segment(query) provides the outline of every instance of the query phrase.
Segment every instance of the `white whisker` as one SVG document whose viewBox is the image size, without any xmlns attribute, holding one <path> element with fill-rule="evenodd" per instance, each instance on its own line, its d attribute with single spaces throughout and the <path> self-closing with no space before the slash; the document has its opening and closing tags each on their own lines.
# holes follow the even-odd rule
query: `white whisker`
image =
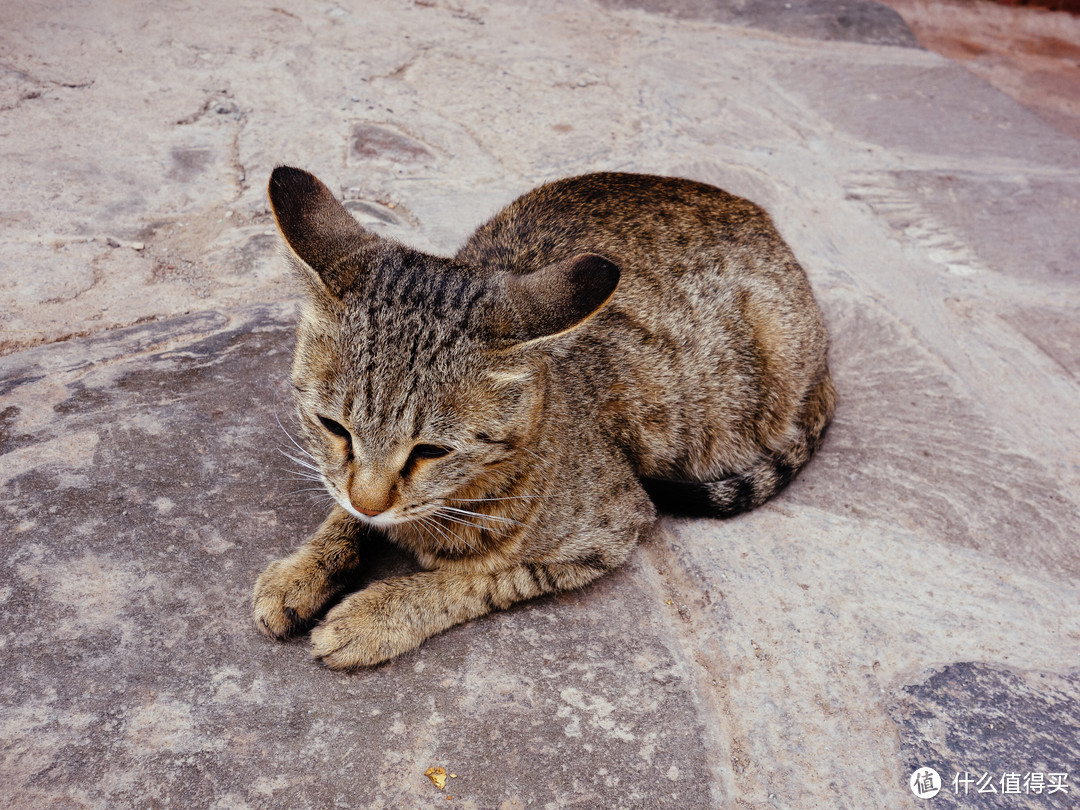
<svg viewBox="0 0 1080 810">
<path fill-rule="evenodd" d="M 508 531 L 512 528 L 507 525 L 487 525 L 471 520 L 466 516 L 450 514 L 445 511 L 445 507 L 438 507 L 436 513 L 437 517 L 444 521 L 469 527 L 482 532 L 488 532 L 498 534 Z"/>
<path fill-rule="evenodd" d="M 276 403 L 275 402 L 274 409 L 275 420 L 292 444 L 303 454 L 315 460 L 311 453 L 297 442 L 281 422 L 278 416 Z"/>
<path fill-rule="evenodd" d="M 434 541 L 434 538 L 427 526 L 424 523 L 423 519 L 421 519 L 416 521 L 417 527 L 424 535 L 426 537 Z"/>
<path fill-rule="evenodd" d="M 289 468 L 275 468 L 280 472 L 284 472 L 289 474 L 291 478 L 297 480 L 304 479 L 302 480 L 323 481 L 323 476 Z"/>
<path fill-rule="evenodd" d="M 488 527 L 481 524 L 475 523 L 459 517 L 444 514 L 440 512 L 438 514 L 441 519 L 453 523 L 483 530 L 491 530 L 493 527 Z"/>
<path fill-rule="evenodd" d="M 282 449 L 278 448 L 278 452 L 301 466 L 316 472 L 321 472 L 318 466 L 290 454 Z"/>
<path fill-rule="evenodd" d="M 448 511 L 458 514 L 472 516 L 477 518 L 489 520 L 521 526 L 526 524 L 509 518 L 481 513 L 449 506 L 440 506 L 438 511 Z"/>
<path fill-rule="evenodd" d="M 471 550 L 476 551 L 467 541 L 459 535 L 453 534 L 448 534 L 439 526 L 438 522 L 430 517 L 426 516 L 419 519 L 420 522 L 437 532 L 449 545 L 456 545 L 455 540 L 462 542 Z"/>
<path fill-rule="evenodd" d="M 426 516 L 417 519 L 419 523 L 427 527 L 440 535 L 445 540 L 449 543 L 453 543 L 453 537 L 444 532 L 437 522 Z"/>
<path fill-rule="evenodd" d="M 486 502 L 540 498 L 545 498 L 550 496 L 534 495 L 521 495 L 519 496 L 509 496 L 490 498 L 462 498 L 452 497 L 439 499 L 441 500 L 460 502 Z"/>
<path fill-rule="evenodd" d="M 517 447 L 514 449 L 530 454 L 535 458 L 540 461 L 546 461 L 546 459 L 536 452 L 528 448 L 522 447 Z"/>
</svg>

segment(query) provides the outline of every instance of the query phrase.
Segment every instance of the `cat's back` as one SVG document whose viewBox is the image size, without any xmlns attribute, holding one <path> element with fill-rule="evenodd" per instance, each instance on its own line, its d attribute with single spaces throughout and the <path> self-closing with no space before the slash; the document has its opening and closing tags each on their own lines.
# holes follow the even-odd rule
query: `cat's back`
<svg viewBox="0 0 1080 810">
<path fill-rule="evenodd" d="M 620 266 L 620 282 L 609 304 L 577 333 L 578 350 L 559 360 L 561 373 L 579 378 L 578 387 L 591 387 L 599 418 L 620 434 L 620 443 L 630 448 L 642 475 L 707 475 L 720 468 L 734 469 L 766 447 L 782 444 L 810 390 L 826 376 L 827 339 L 821 315 L 803 270 L 765 212 L 755 204 L 710 185 L 684 179 L 635 174 L 597 173 L 551 182 L 523 195 L 478 229 L 455 258 L 483 272 L 505 271 L 527 273 L 580 253 L 596 253 Z"/>
<path fill-rule="evenodd" d="M 706 184 L 679 178 L 623 173 L 596 173 L 554 181 L 524 194 L 478 229 L 456 257 L 474 266 L 528 272 L 578 251 L 591 250 L 617 261 L 625 273 L 660 257 L 665 265 L 678 256 L 723 243 L 730 245 L 759 243 L 773 232 L 768 216 L 755 204 Z"/>
<path fill-rule="evenodd" d="M 623 173 L 597 173 L 553 181 L 524 194 L 477 230 L 455 258 L 483 272 L 507 271 L 525 274 L 577 254 L 594 252 L 619 265 L 621 276 L 614 298 L 597 320 L 611 334 L 622 331 L 630 341 L 638 325 L 658 339 L 669 338 L 681 345 L 700 344 L 707 332 L 725 343 L 732 333 L 756 322 L 761 333 L 809 343 L 824 342 L 824 333 L 806 276 L 766 212 L 754 203 L 707 184 L 679 178 Z"/>
</svg>

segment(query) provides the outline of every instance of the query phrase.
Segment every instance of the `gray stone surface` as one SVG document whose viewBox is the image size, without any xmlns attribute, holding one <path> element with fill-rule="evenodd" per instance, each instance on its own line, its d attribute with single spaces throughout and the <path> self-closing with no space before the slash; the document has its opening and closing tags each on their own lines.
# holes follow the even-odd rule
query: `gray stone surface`
<svg viewBox="0 0 1080 810">
<path fill-rule="evenodd" d="M 1079 145 L 949 62 L 916 48 L 868 3 L 774 4 L 710 6 L 375 1 L 274 6 L 84 4 L 54 0 L 5 8 L 0 47 L 0 537 L 0 805 L 74 807 L 852 808 L 925 806 L 906 788 L 912 770 L 1069 772 L 1070 795 L 999 797 L 997 805 L 941 794 L 940 806 L 1058 807 L 1075 805 L 1080 645 L 1080 516 Z M 828 319 L 840 405 L 822 451 L 784 494 L 757 511 L 725 522 L 665 518 L 624 568 L 583 591 L 536 601 L 442 634 L 396 662 L 347 676 L 312 663 L 305 643 L 273 644 L 250 621 L 250 588 L 263 565 L 300 543 L 327 507 L 287 470 L 287 377 L 296 289 L 279 259 L 263 186 L 274 164 L 303 165 L 325 178 L 366 226 L 422 248 L 450 252 L 498 206 L 545 179 L 597 169 L 652 171 L 709 181 L 765 204 L 808 271 Z M 854 9 L 890 34 L 836 34 L 813 20 L 839 19 Z M 385 547 L 367 578 L 407 569 L 412 563 Z M 423 775 L 438 763 L 457 775 L 441 793 Z"/>
<path fill-rule="evenodd" d="M 275 425 L 275 403 L 284 399 L 291 331 L 278 314 L 259 309 L 223 317 L 207 314 L 123 330 L 56 350 L 51 346 L 23 352 L 8 382 L 9 409 L 45 408 L 51 417 L 37 428 L 5 437 L 5 536 L 15 539 L 1 583 L 6 624 L 34 630 L 7 638 L 2 663 L 6 798 L 14 806 L 43 806 L 59 794 L 97 806 L 273 804 L 293 808 L 370 806 L 394 808 L 429 804 L 434 790 L 417 764 L 444 762 L 458 775 L 447 792 L 469 807 L 509 802 L 598 806 L 705 806 L 719 800 L 706 732 L 686 666 L 666 640 L 677 617 L 657 608 L 641 564 L 628 566 L 585 594 L 545 599 L 470 625 L 397 662 L 353 676 L 340 676 L 311 663 L 302 644 L 274 645 L 252 630 L 248 606 L 253 575 L 316 525 L 320 509 L 292 478 L 279 451 L 289 440 Z M 409 562 L 386 548 L 367 578 L 402 570 Z M 579 768 L 582 751 L 595 751 L 597 767 Z"/>
<path fill-rule="evenodd" d="M 600 0 L 605 7 L 616 9 L 642 9 L 687 19 L 701 19 L 731 25 L 744 26 L 796 37 L 910 47 L 918 47 L 917 41 L 899 14 L 886 6 L 869 0 L 803 0 L 797 3 L 786 0 L 758 0 L 749 3 L 744 0 Z"/>
<path fill-rule="evenodd" d="M 952 775 L 956 782 L 940 796 L 937 806 L 968 807 L 974 802 L 986 807 L 1061 808 L 1076 807 L 1075 796 L 1058 786 L 1068 783 L 1056 763 L 1077 761 L 1080 756 L 1080 673 L 1017 672 L 983 664 L 960 662 L 935 671 L 925 682 L 906 687 L 892 710 L 901 730 L 902 748 L 912 769 L 924 765 Z"/>
</svg>

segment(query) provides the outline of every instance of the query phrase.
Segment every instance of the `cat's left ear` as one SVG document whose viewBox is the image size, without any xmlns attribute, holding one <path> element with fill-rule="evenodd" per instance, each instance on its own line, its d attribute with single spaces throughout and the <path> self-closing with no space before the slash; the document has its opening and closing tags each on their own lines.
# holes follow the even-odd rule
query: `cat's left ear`
<svg viewBox="0 0 1080 810">
<path fill-rule="evenodd" d="M 363 229 L 325 184 L 309 172 L 286 166 L 274 168 L 268 186 L 268 194 L 278 228 L 292 252 L 314 274 L 331 293 L 338 296 L 349 287 L 360 263 L 345 261 L 378 242 L 379 238 Z"/>
<path fill-rule="evenodd" d="M 585 322 L 605 305 L 613 295 L 620 279 L 620 270 L 614 263 L 597 254 L 585 253 L 560 261 L 528 274 L 508 274 L 501 279 L 503 298 L 510 311 L 510 319 L 499 324 L 495 338 L 512 343 L 524 343 L 556 336 L 571 330 Z"/>
</svg>

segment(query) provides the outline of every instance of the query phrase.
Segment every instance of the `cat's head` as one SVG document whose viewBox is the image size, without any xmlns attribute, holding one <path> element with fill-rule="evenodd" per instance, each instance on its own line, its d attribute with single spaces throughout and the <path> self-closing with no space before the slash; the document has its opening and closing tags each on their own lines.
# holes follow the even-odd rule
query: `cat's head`
<svg viewBox="0 0 1080 810">
<path fill-rule="evenodd" d="M 300 424 L 312 459 L 335 501 L 361 520 L 382 526 L 425 517 L 454 499 L 480 498 L 505 486 L 529 460 L 526 446 L 544 418 L 544 398 L 552 351 L 610 299 L 619 280 L 618 267 L 594 254 L 577 255 L 527 274 L 467 267 L 416 251 L 365 231 L 317 178 L 301 170 L 280 166 L 270 177 L 269 194 L 275 218 L 307 294 L 299 325 L 293 371 Z"/>
</svg>

